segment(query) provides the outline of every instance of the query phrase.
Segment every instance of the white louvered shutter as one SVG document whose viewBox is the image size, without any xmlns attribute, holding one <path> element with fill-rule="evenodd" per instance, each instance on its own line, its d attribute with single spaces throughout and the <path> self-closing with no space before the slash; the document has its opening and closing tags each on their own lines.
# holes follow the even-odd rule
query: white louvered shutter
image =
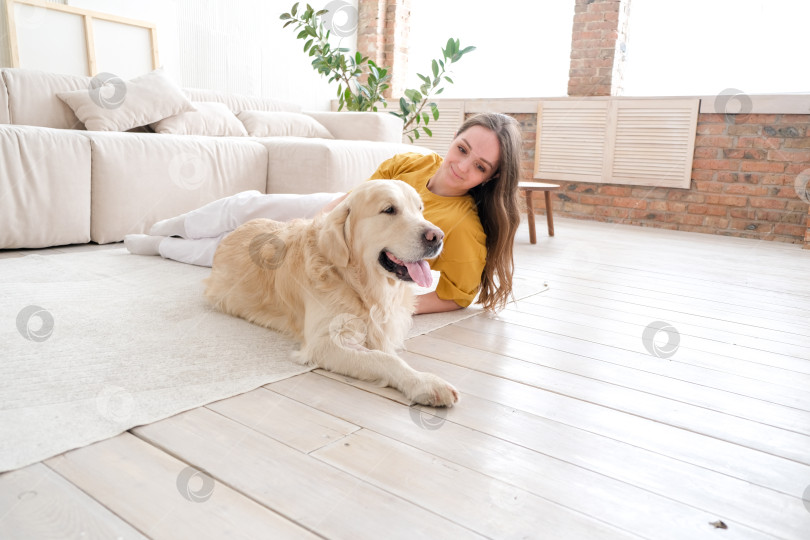
<svg viewBox="0 0 810 540">
<path fill-rule="evenodd" d="M 612 104 L 615 109 L 616 119 L 614 136 L 610 139 L 613 145 L 612 156 L 606 173 L 611 183 L 683 188 L 690 188 L 690 183 L 699 99 L 684 100 L 647 100 L 617 101 Z"/>
<path fill-rule="evenodd" d="M 535 157 L 535 177 L 553 180 L 590 181 L 603 175 L 608 109 L 608 101 L 551 101 L 539 103 L 538 114 Z"/>
<path fill-rule="evenodd" d="M 699 105 L 699 99 L 626 99 L 545 101 L 538 104 L 537 137 L 535 156 L 535 178 L 546 180 L 561 180 L 683 188 L 689 188 Z"/>
</svg>

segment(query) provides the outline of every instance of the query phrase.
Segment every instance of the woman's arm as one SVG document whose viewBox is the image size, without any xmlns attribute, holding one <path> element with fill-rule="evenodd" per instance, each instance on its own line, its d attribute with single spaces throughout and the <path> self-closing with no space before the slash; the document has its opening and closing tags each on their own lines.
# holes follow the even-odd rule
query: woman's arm
<svg viewBox="0 0 810 540">
<path fill-rule="evenodd" d="M 321 209 L 320 213 L 327 213 L 334 209 L 337 205 L 348 197 L 348 193 L 334 200 L 326 205 Z"/>
<path fill-rule="evenodd" d="M 446 300 L 440 299 L 435 291 L 429 293 L 417 296 L 417 300 L 415 314 L 444 312 L 462 309 L 462 307 L 452 300 Z"/>
</svg>

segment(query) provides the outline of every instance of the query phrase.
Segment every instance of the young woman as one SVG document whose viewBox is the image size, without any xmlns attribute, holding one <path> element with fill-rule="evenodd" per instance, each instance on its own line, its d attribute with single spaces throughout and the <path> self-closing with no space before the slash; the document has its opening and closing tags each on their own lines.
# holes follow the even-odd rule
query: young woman
<svg viewBox="0 0 810 540">
<path fill-rule="evenodd" d="M 521 133 L 517 121 L 505 114 L 485 113 L 469 118 L 459 129 L 444 159 L 436 154 L 423 155 L 415 153 L 400 154 L 382 163 L 369 179 L 399 179 L 412 185 L 424 200 L 424 217 L 445 232 L 444 250 L 429 266 L 441 274 L 435 291 L 418 296 L 416 313 L 442 312 L 467 307 L 476 296 L 486 310 L 503 309 L 512 292 L 514 237 L 520 220 L 517 203 L 517 188 L 520 172 Z M 282 221 L 298 217 L 311 218 L 321 211 L 329 211 L 344 198 L 346 194 L 264 195 L 254 190 L 221 199 L 192 212 L 156 223 L 147 235 L 128 235 L 124 244 L 133 254 L 158 255 L 193 264 L 211 266 L 215 249 L 222 238 L 244 222 L 261 217 Z"/>
</svg>

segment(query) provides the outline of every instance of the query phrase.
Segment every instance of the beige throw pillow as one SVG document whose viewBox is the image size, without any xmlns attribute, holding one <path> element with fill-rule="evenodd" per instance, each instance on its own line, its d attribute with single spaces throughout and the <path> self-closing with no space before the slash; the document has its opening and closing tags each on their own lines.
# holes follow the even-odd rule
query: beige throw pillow
<svg viewBox="0 0 810 540">
<path fill-rule="evenodd" d="M 303 114 L 287 112 L 247 111 L 242 111 L 236 115 L 244 125 L 249 135 L 253 137 L 272 137 L 289 136 L 334 139 L 333 135 L 321 124 L 313 118 Z"/>
<path fill-rule="evenodd" d="M 248 136 L 244 126 L 226 104 L 214 102 L 192 102 L 196 110 L 169 117 L 151 125 L 156 133 L 165 134 L 215 136 Z"/>
<path fill-rule="evenodd" d="M 93 77 L 89 89 L 57 93 L 58 98 L 66 102 L 89 131 L 124 131 L 156 122 L 165 118 L 185 112 L 197 110 L 179 88 L 163 73 L 162 69 L 158 69 L 125 82 L 110 73 L 103 73 Z"/>
</svg>

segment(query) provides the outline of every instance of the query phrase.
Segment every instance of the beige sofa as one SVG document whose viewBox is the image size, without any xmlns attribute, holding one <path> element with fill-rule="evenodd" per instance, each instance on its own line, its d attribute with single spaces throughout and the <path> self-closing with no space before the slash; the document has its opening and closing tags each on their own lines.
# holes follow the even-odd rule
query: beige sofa
<svg viewBox="0 0 810 540">
<path fill-rule="evenodd" d="M 0 249 L 33 248 L 92 242 L 108 243 L 121 241 L 126 234 L 144 232 L 157 220 L 183 213 L 218 198 L 251 189 L 269 193 L 301 193 L 346 191 L 368 177 L 382 161 L 399 152 L 425 150 L 401 143 L 401 121 L 388 113 L 303 112 L 295 104 L 205 90 L 182 89 L 192 103 L 221 103 L 241 118 L 246 111 L 289 113 L 285 116 L 317 124 L 334 138 L 291 136 L 218 136 L 155 133 L 147 127 L 126 131 L 88 131 L 57 93 L 88 89 L 90 78 L 8 68 L 0 72 Z"/>
</svg>

